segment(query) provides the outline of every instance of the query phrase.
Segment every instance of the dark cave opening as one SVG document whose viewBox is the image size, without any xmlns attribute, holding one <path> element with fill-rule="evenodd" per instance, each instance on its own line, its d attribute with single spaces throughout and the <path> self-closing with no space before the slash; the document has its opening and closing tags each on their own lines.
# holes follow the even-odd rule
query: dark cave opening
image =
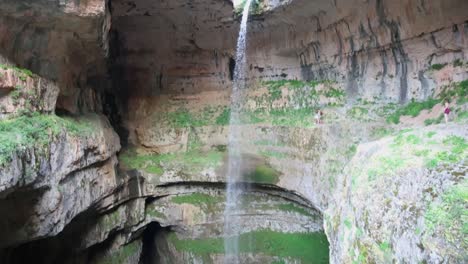
<svg viewBox="0 0 468 264">
<path fill-rule="evenodd" d="M 229 75 L 231 82 L 234 78 L 234 73 L 236 64 L 235 60 L 231 57 L 232 58 L 229 58 Z"/>
</svg>

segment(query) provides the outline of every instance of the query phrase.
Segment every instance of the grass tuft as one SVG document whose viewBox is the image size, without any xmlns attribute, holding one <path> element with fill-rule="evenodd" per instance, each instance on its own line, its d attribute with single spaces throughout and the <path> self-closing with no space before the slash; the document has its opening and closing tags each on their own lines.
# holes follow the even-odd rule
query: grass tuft
<svg viewBox="0 0 468 264">
<path fill-rule="evenodd" d="M 16 151 L 20 151 L 32 147 L 43 148 L 47 147 L 51 140 L 61 132 L 66 131 L 74 136 L 88 134 L 92 131 L 93 125 L 87 120 L 77 120 L 70 118 L 64 118 L 53 115 L 43 115 L 34 113 L 30 116 L 22 116 L 12 119 L 0 121 L 0 166 L 4 165 L 11 160 L 11 155 Z"/>
</svg>

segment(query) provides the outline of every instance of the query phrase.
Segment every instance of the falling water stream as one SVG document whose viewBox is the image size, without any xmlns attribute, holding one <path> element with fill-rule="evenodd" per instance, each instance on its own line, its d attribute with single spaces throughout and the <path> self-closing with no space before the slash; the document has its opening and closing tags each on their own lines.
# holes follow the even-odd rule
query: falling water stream
<svg viewBox="0 0 468 264">
<path fill-rule="evenodd" d="M 227 178 L 226 205 L 224 213 L 224 235 L 225 259 L 225 263 L 239 263 L 239 243 L 238 239 L 240 223 L 240 218 L 235 215 L 241 209 L 239 200 L 240 196 L 244 190 L 242 186 L 237 183 L 241 183 L 241 159 L 240 155 L 241 141 L 241 130 L 240 121 L 241 103 L 243 99 L 243 91 L 246 85 L 246 80 L 245 76 L 246 70 L 246 53 L 247 25 L 249 10 L 252 0 L 247 0 L 243 10 L 242 19 L 237 43 L 236 60 L 234 75 L 234 83 L 231 98 L 231 106 L 230 125 L 228 149 L 228 169 Z"/>
</svg>

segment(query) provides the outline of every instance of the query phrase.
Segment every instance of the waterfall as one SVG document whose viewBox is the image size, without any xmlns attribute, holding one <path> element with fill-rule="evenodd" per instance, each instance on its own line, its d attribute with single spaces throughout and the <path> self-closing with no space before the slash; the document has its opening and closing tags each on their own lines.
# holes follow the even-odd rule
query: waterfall
<svg viewBox="0 0 468 264">
<path fill-rule="evenodd" d="M 241 171 L 241 157 L 240 153 L 241 143 L 241 130 L 240 121 L 241 103 L 243 99 L 242 92 L 245 88 L 246 84 L 246 54 L 247 24 L 250 7 L 252 0 L 247 0 L 243 12 L 237 44 L 235 69 L 234 74 L 234 83 L 231 98 L 231 105 L 230 124 L 228 148 L 228 165 L 226 195 L 226 205 L 224 213 L 224 235 L 225 259 L 225 263 L 239 263 L 239 244 L 238 237 L 241 225 L 240 218 L 235 214 L 241 209 L 239 199 L 245 187 L 241 187 L 240 183 L 242 178 Z"/>
</svg>

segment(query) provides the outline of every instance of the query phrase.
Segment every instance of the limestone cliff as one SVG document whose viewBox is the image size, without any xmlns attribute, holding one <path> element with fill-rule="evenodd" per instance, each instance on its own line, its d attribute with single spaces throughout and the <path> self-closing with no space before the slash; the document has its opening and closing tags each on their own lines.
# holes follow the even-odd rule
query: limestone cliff
<svg viewBox="0 0 468 264">
<path fill-rule="evenodd" d="M 233 238 L 223 230 L 231 90 L 240 7 L 227 0 L 169 1 L 135 0 L 5 0 L 0 3 L 0 218 L 0 263 L 222 263 L 224 259 L 224 240 Z M 243 174 L 241 184 L 250 186 L 238 209 L 242 263 L 466 263 L 466 194 L 468 54 L 468 2 L 463 0 L 368 0 L 260 0 L 255 2 L 249 23 L 247 88 L 243 93 L 241 124 Z M 441 124 L 444 100 L 451 100 L 450 125 Z M 318 108 L 324 112 L 324 124 L 315 124 L 314 116 Z"/>
</svg>

